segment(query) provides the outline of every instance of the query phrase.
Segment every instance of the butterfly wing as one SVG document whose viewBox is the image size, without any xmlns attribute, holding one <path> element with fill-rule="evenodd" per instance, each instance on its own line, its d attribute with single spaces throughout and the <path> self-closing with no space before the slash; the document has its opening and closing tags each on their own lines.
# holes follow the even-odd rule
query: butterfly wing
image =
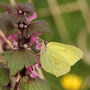
<svg viewBox="0 0 90 90">
<path fill-rule="evenodd" d="M 63 44 L 54 42 L 50 42 L 52 43 L 48 43 L 46 48 L 44 44 L 42 46 L 41 54 L 40 58 L 42 66 L 44 70 L 53 74 L 58 77 L 63 75 L 69 72 L 70 70 L 70 66 L 71 66 L 77 62 L 83 55 L 84 54 L 80 51 L 81 50 L 73 46 Z"/>
<path fill-rule="evenodd" d="M 47 46 L 47 51 L 51 51 L 52 53 L 53 49 L 55 54 L 56 52 L 58 57 L 59 55 L 59 58 L 71 66 L 73 65 L 83 57 L 83 52 L 78 48 L 74 46 L 64 44 L 55 42 L 50 42 Z M 60 58 L 61 57 L 63 58 Z"/>
</svg>

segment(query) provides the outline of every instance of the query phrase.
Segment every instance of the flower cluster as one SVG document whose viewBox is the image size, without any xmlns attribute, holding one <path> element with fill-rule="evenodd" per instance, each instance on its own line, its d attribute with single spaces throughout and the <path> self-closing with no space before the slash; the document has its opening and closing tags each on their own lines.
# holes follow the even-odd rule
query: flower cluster
<svg viewBox="0 0 90 90">
<path fill-rule="evenodd" d="M 38 17 L 37 16 L 37 15 L 34 8 L 32 3 L 21 3 L 19 4 L 15 5 L 17 6 L 11 6 L 3 5 L 3 8 L 5 12 L 4 14 L 0 14 L 0 19 L 4 19 L 2 20 L 6 22 L 0 23 L 1 25 L 2 23 L 2 27 L 0 24 L 0 29 L 3 30 L 8 40 L 12 43 L 14 48 L 12 49 L 18 49 L 18 50 L 22 49 L 24 50 L 29 48 L 30 50 L 35 44 L 35 48 L 34 49 L 38 51 L 40 51 L 41 47 L 40 42 L 39 44 L 39 39 L 40 39 L 39 35 L 42 35 L 43 32 L 50 32 L 49 27 L 48 29 L 48 25 L 45 21 L 41 20 L 34 22 L 30 22 L 33 20 Z M 39 68 L 41 68 L 40 59 L 39 60 L 39 55 L 36 54 L 39 54 L 34 51 L 35 54 L 37 59 L 37 63 L 36 63 L 31 66 L 27 67 L 27 71 L 29 72 L 31 78 L 34 78 L 38 76 L 37 72 L 35 71 L 35 67 L 37 64 Z"/>
</svg>

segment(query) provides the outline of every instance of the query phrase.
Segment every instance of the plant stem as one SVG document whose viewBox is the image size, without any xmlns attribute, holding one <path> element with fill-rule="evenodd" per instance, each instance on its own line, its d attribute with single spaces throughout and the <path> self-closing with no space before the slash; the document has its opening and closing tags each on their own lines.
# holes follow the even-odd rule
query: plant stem
<svg viewBox="0 0 90 90">
<path fill-rule="evenodd" d="M 17 81 L 14 88 L 14 90 L 18 90 L 18 85 L 19 87 L 20 79 L 18 83 Z"/>
<path fill-rule="evenodd" d="M 23 32 L 25 31 L 21 30 L 21 36 L 18 43 L 19 48 L 23 48 L 24 40 L 24 33 Z"/>
<path fill-rule="evenodd" d="M 18 90 L 19 84 L 22 77 L 21 77 L 20 73 L 18 73 L 17 80 L 15 85 L 14 90 Z"/>
</svg>

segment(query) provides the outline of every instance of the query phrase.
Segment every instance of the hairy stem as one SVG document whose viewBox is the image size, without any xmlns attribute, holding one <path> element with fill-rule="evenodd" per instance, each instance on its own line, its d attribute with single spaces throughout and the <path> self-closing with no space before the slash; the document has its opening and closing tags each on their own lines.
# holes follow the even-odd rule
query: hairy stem
<svg viewBox="0 0 90 90">
<path fill-rule="evenodd" d="M 22 77 L 21 76 L 19 72 L 17 78 L 16 83 L 14 89 L 14 90 L 18 90 L 19 84 Z"/>
<path fill-rule="evenodd" d="M 18 83 L 17 81 L 14 88 L 14 90 L 18 90 L 18 85 L 19 87 L 20 79 Z"/>
</svg>

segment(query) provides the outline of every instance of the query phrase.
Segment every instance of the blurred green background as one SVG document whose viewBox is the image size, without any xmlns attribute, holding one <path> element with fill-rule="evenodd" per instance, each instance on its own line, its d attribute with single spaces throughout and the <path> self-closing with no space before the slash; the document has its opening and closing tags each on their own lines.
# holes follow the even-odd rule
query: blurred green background
<svg viewBox="0 0 90 90">
<path fill-rule="evenodd" d="M 85 84 L 86 85 L 84 89 L 81 88 L 81 90 L 90 90 L 90 80 L 88 79 L 90 76 L 90 0 L 33 0 L 33 3 L 36 9 L 37 15 L 38 13 L 38 18 L 35 20 L 45 19 L 43 20 L 47 21 L 50 26 L 51 30 L 52 30 L 52 34 L 46 34 L 46 33 L 42 36 L 40 37 L 43 38 L 45 40 L 50 41 L 54 41 L 69 44 L 74 45 L 78 47 L 82 50 L 83 50 L 84 54 L 84 58 L 78 62 L 72 67 L 70 72 L 71 74 L 75 74 L 83 79 L 83 84 Z M 48 82 L 52 89 L 53 90 L 65 90 L 61 84 L 60 85 L 60 80 L 63 76 L 59 78 L 57 78 L 54 76 L 50 74 L 43 71 L 46 79 L 47 79 Z M 10 1 L 8 0 L 0 0 L 0 3 L 6 3 L 10 4 Z M 16 0 L 16 2 L 28 2 L 28 0 Z M 2 10 L 0 7 L 0 12 L 2 12 Z"/>
</svg>

